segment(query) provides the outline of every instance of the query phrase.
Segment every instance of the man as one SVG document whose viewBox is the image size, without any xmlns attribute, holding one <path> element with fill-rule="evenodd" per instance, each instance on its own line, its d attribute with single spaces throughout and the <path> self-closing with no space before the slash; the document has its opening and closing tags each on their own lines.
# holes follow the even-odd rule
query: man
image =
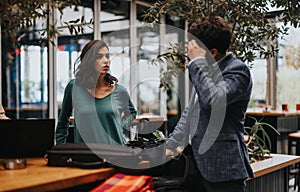
<svg viewBox="0 0 300 192">
<path fill-rule="evenodd" d="M 188 65 L 189 77 L 195 91 L 190 100 L 189 106 L 183 113 L 170 138 L 167 143 L 166 155 L 172 155 L 178 146 L 182 145 L 188 131 L 193 156 L 198 169 L 199 177 L 194 177 L 195 181 L 189 184 L 194 191 L 209 192 L 244 192 L 246 187 L 245 180 L 249 177 L 253 177 L 253 172 L 250 165 L 247 149 L 243 139 L 245 114 L 250 99 L 252 88 L 252 82 L 249 69 L 243 62 L 239 60 L 231 53 L 227 52 L 231 42 L 232 35 L 231 28 L 225 20 L 218 16 L 211 16 L 213 17 L 201 18 L 191 25 L 188 32 L 193 36 L 188 44 L 188 56 L 191 60 Z M 213 58 L 217 62 L 211 62 L 209 55 Z M 202 42 L 205 46 L 201 45 Z"/>
</svg>

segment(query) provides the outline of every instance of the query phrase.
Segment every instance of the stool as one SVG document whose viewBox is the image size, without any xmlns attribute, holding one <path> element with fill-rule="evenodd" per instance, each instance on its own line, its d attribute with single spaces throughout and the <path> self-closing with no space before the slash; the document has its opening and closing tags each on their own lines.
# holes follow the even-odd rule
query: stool
<svg viewBox="0 0 300 192">
<path fill-rule="evenodd" d="M 292 155 L 293 153 L 292 154 L 292 149 L 295 148 L 295 155 L 300 155 L 300 135 L 300 131 L 292 133 L 290 133 L 288 135 L 288 154 Z M 299 147 L 296 146 L 298 146 L 299 144 Z"/>
<path fill-rule="evenodd" d="M 288 154 L 291 155 L 293 154 L 292 151 L 293 148 L 295 148 L 295 155 L 300 155 L 300 131 L 298 132 L 296 132 L 288 134 Z M 295 178 L 294 187 L 294 191 L 296 188 L 297 185 L 298 187 L 298 192 L 300 191 L 300 185 L 299 187 L 300 181 L 300 168 L 299 163 L 296 163 L 289 171 L 289 175 L 294 177 Z"/>
</svg>

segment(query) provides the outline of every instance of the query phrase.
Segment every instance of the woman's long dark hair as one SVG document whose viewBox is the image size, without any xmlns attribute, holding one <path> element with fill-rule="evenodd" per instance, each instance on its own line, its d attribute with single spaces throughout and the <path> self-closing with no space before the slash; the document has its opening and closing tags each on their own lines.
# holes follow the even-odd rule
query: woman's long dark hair
<svg viewBox="0 0 300 192">
<path fill-rule="evenodd" d="M 86 44 L 82 50 L 80 57 L 76 60 L 75 65 L 77 65 L 77 67 L 75 71 L 75 82 L 87 88 L 95 88 L 99 77 L 99 72 L 95 71 L 95 66 L 96 56 L 100 48 L 106 47 L 108 50 L 109 48 L 108 46 L 104 41 L 100 40 L 93 40 Z M 108 86 L 112 86 L 112 85 L 117 83 L 118 79 L 110 74 L 108 72 L 104 78 L 104 79 Z"/>
</svg>

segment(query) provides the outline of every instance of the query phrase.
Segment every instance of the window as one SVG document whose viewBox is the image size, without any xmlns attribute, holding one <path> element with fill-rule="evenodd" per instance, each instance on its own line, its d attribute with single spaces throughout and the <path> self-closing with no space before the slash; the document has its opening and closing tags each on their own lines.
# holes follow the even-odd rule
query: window
<svg viewBox="0 0 300 192">
<path fill-rule="evenodd" d="M 31 105 L 35 104 L 41 106 L 48 102 L 48 94 L 47 84 L 48 74 L 47 63 L 48 65 L 47 58 L 47 47 L 42 46 L 30 45 L 21 46 L 20 59 L 21 59 L 20 72 L 20 79 L 21 79 L 20 83 L 21 97 L 20 101 L 21 106 L 26 105 Z"/>
<path fill-rule="evenodd" d="M 5 108 L 8 117 L 13 119 L 18 118 L 48 118 L 48 51 L 47 44 L 39 41 L 39 31 L 45 27 L 40 24 L 46 21 L 41 20 L 37 20 L 34 28 L 27 31 L 20 31 L 19 44 L 13 44 L 8 37 L 2 36 L 2 47 L 2 55 L 5 55 L 2 59 L 2 69 L 1 71 L 3 79 L 2 84 L 2 103 Z"/>
<path fill-rule="evenodd" d="M 250 68 L 253 84 L 251 99 L 250 104 L 249 102 L 249 107 L 265 107 L 266 103 L 266 94 L 267 86 L 266 88 L 267 80 L 267 60 L 262 58 L 260 58 L 256 55 L 260 55 L 258 54 L 255 55 L 258 57 L 254 58 L 256 59 L 252 62 L 253 64 Z"/>
<path fill-rule="evenodd" d="M 279 47 L 278 65 L 276 70 L 277 82 L 277 109 L 281 109 L 281 104 L 288 104 L 290 110 L 295 110 L 297 103 L 300 104 L 300 44 L 300 28 L 295 28 L 291 26 L 289 30 L 289 35 L 282 39 L 278 39 Z"/>
</svg>

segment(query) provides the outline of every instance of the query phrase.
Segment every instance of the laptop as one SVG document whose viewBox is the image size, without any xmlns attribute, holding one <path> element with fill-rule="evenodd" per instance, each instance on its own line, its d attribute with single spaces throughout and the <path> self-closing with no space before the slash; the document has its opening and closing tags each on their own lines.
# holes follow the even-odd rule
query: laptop
<svg viewBox="0 0 300 192">
<path fill-rule="evenodd" d="M 0 120 L 0 158 L 13 158 L 36 157 L 42 157 L 46 154 L 47 150 L 51 149 L 54 145 L 55 119 L 15 119 L 13 120 Z"/>
</svg>

